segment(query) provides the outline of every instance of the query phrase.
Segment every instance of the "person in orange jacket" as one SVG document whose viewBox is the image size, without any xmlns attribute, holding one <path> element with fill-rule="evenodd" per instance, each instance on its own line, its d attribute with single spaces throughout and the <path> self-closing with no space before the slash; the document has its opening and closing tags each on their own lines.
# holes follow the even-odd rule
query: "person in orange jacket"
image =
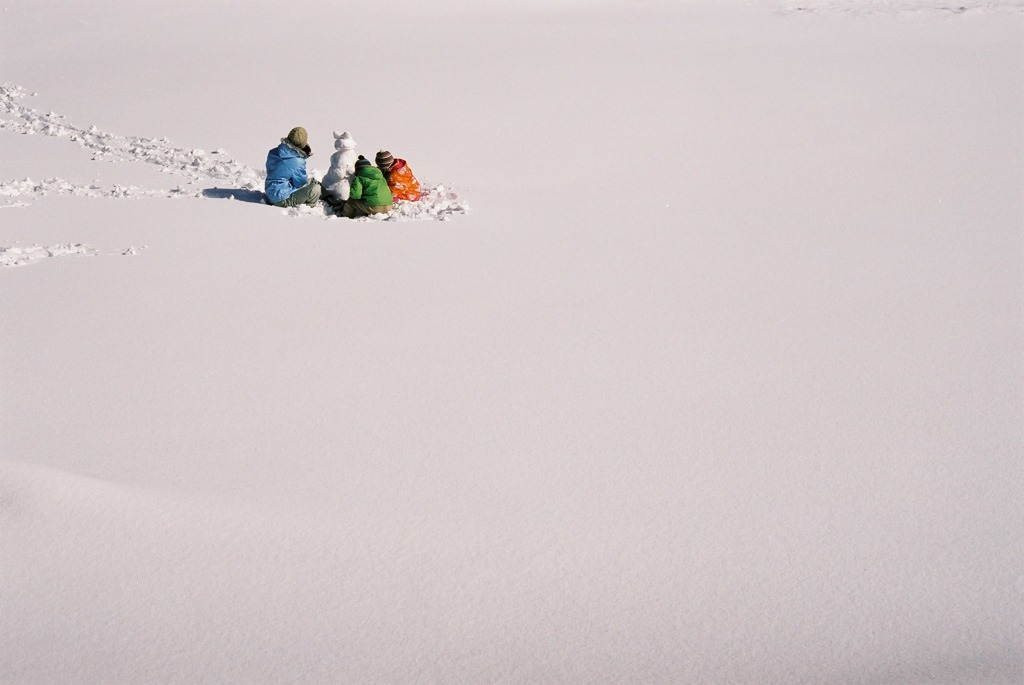
<svg viewBox="0 0 1024 685">
<path fill-rule="evenodd" d="M 405 160 L 394 157 L 389 151 L 379 150 L 375 157 L 376 166 L 380 169 L 384 176 L 395 200 L 418 201 L 422 195 L 419 183 Z"/>
</svg>

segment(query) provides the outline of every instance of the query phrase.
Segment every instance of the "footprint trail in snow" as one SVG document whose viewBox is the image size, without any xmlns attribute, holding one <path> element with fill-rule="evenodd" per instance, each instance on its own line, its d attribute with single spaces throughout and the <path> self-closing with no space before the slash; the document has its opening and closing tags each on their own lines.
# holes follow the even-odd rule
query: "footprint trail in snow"
<svg viewBox="0 0 1024 685">
<path fill-rule="evenodd" d="M 222 148 L 211 152 L 175 146 L 166 138 L 152 139 L 122 136 L 102 131 L 93 126 L 83 127 L 70 123 L 64 115 L 38 110 L 24 103 L 32 94 L 15 84 L 1 84 L 0 89 L 0 130 L 25 135 L 41 135 L 66 139 L 91 152 L 94 161 L 153 164 L 163 172 L 182 178 L 192 187 L 204 182 L 245 192 L 262 192 L 264 173 L 232 159 Z M 103 186 L 96 183 L 83 185 L 57 176 L 38 181 L 28 179 L 0 182 L 0 208 L 23 207 L 33 199 L 48 195 L 66 195 L 123 199 L 155 197 L 180 198 L 203 197 L 203 190 L 179 186 L 163 190 L 148 189 L 137 186 Z M 469 206 L 443 185 L 428 186 L 421 201 L 414 203 L 400 202 L 384 220 L 445 220 L 455 214 L 466 213 Z M 325 211 L 285 211 L 291 216 L 318 216 L 331 219 L 336 218 Z"/>
</svg>

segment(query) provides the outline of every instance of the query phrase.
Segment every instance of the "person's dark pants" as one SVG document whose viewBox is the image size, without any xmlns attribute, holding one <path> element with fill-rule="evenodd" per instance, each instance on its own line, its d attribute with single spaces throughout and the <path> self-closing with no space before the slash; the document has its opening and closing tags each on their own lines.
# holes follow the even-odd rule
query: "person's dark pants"
<svg viewBox="0 0 1024 685">
<path fill-rule="evenodd" d="M 346 218 L 354 218 L 376 214 L 386 214 L 393 208 L 393 204 L 374 206 L 369 205 L 362 200 L 358 199 L 350 199 L 345 202 L 342 212 Z"/>
</svg>

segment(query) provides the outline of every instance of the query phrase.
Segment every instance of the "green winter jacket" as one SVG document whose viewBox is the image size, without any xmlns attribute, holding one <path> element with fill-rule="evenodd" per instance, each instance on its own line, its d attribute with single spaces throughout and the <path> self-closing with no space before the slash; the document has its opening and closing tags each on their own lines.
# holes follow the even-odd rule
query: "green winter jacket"
<svg viewBox="0 0 1024 685">
<path fill-rule="evenodd" d="M 393 198 L 388 185 L 381 171 L 376 166 L 363 166 L 356 169 L 355 174 L 351 182 L 350 199 L 362 199 L 368 206 L 384 206 L 393 204 Z"/>
</svg>

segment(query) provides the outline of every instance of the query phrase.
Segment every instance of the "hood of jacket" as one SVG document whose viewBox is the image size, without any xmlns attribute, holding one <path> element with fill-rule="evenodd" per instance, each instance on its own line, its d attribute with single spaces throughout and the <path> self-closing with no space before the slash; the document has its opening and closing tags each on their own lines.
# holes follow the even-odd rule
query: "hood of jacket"
<svg viewBox="0 0 1024 685">
<path fill-rule="evenodd" d="M 303 148 L 299 148 L 294 145 L 285 138 L 281 138 L 281 157 L 286 158 L 292 156 L 300 157 L 304 159 L 312 156 L 312 152 L 310 147 L 308 144 Z M 294 154 L 288 154 L 289 152 Z"/>
<path fill-rule="evenodd" d="M 367 166 L 365 165 L 356 167 L 355 174 L 363 179 L 385 181 L 383 174 L 377 167 L 371 165 Z"/>
</svg>

